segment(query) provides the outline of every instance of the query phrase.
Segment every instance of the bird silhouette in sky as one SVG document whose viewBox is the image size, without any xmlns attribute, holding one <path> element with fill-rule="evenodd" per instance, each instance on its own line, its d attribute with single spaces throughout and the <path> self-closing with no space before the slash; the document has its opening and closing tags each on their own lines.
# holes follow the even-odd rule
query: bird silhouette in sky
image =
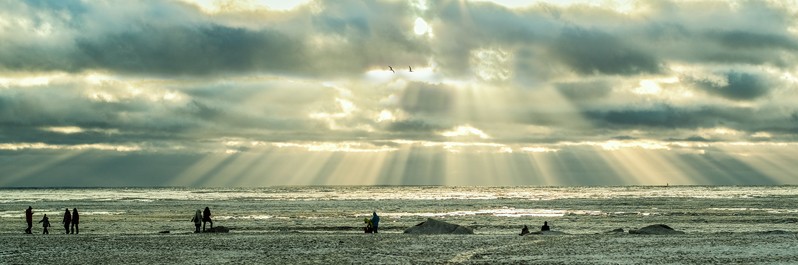
<svg viewBox="0 0 798 265">
<path fill-rule="evenodd" d="M 389 70 L 393 72 L 394 73 L 395 73 L 394 68 L 393 70 L 392 66 L 389 66 Z"/>
<path fill-rule="evenodd" d="M 407 66 L 409 67 L 409 72 L 413 72 L 412 67 L 411 66 Z"/>
</svg>

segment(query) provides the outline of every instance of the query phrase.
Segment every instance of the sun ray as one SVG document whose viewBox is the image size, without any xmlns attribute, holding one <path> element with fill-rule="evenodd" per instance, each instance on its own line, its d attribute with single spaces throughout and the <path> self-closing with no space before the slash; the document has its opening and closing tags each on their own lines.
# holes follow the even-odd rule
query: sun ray
<svg viewBox="0 0 798 265">
<path fill-rule="evenodd" d="M 0 186 L 13 186 L 19 180 L 36 176 L 41 173 L 77 157 L 86 152 L 85 150 L 66 150 L 54 155 L 50 159 L 45 159 L 35 165 L 28 166 L 11 172 L 4 173 L 2 178 L 0 178 Z"/>
<path fill-rule="evenodd" d="M 196 186 L 200 185 L 211 177 L 211 172 L 215 171 L 227 161 L 233 155 L 222 153 L 212 153 L 204 156 L 199 159 L 191 166 L 187 168 L 180 174 L 170 181 L 169 185 L 174 186 Z"/>
</svg>

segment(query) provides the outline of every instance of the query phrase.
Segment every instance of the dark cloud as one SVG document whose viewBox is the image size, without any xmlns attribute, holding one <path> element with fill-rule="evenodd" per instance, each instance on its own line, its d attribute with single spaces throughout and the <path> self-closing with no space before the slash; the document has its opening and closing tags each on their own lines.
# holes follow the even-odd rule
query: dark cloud
<svg viewBox="0 0 798 265">
<path fill-rule="evenodd" d="M 660 71 L 660 63 L 652 54 L 633 47 L 623 42 L 620 38 L 604 32 L 580 28 L 564 28 L 559 38 L 555 40 L 551 49 L 553 54 L 572 69 L 581 74 L 618 74 L 627 75 L 645 73 L 656 73 Z"/>
<path fill-rule="evenodd" d="M 118 72 L 163 74 L 167 75 L 182 74 L 202 75 L 217 72 L 247 72 L 257 70 L 266 70 L 276 72 L 300 72 L 308 67 L 309 63 L 302 48 L 301 42 L 279 32 L 266 30 L 255 31 L 212 24 L 198 27 L 162 26 L 139 24 L 135 29 L 93 37 L 83 37 L 76 40 L 77 51 L 75 60 L 84 62 L 83 68 L 96 69 L 106 69 Z"/>
<path fill-rule="evenodd" d="M 650 107 L 641 107 L 635 108 L 629 107 L 621 109 L 594 109 L 582 111 L 582 115 L 593 123 L 595 127 L 610 131 L 619 130 L 638 129 L 656 135 L 667 135 L 673 132 L 686 130 L 688 131 L 704 128 L 722 127 L 750 133 L 762 132 L 795 133 L 796 123 L 786 114 L 779 110 L 782 107 L 764 107 L 760 108 L 721 106 L 712 106 L 680 107 L 668 105 L 657 105 Z M 687 137 L 678 139 L 695 141 L 700 139 Z"/>
<path fill-rule="evenodd" d="M 398 132 L 430 132 L 443 130 L 451 127 L 451 125 L 445 125 L 437 123 L 431 122 L 426 121 L 418 119 L 408 119 L 410 120 L 405 120 L 393 122 L 388 125 L 387 128 L 389 131 Z"/>
<path fill-rule="evenodd" d="M 583 115 L 594 122 L 597 126 L 605 128 L 618 127 L 624 128 L 633 127 L 684 128 L 713 127 L 731 123 L 737 123 L 751 117 L 752 110 L 748 109 L 735 109 L 737 110 L 708 107 L 688 108 L 680 108 L 667 105 L 662 105 L 649 108 L 614 110 L 591 110 L 583 112 Z"/>
<path fill-rule="evenodd" d="M 550 33 L 543 29 L 552 28 L 559 23 L 551 21 L 547 14 L 518 12 L 495 4 L 463 1 L 445 1 L 429 1 L 430 7 L 426 15 L 433 18 L 433 30 L 436 37 L 430 41 L 435 54 L 434 58 L 446 73 L 454 75 L 468 75 L 472 73 L 471 54 L 473 50 L 496 48 L 513 48 L 527 46 L 535 46 L 548 41 Z"/>
<path fill-rule="evenodd" d="M 128 11 L 109 23 L 102 23 L 109 19 L 105 13 L 114 11 L 113 2 L 105 3 L 67 2 L 59 4 L 32 2 L 8 6 L 19 13 L 37 14 L 38 7 L 47 10 L 49 18 L 33 27 L 52 27 L 60 39 L 59 43 L 41 41 L 34 38 L 17 39 L 9 36 L 10 41 L 0 45 L 0 69 L 16 71 L 60 71 L 79 72 L 85 70 L 104 70 L 127 74 L 152 75 L 190 75 L 243 74 L 257 72 L 311 76 L 347 75 L 352 76 L 376 65 L 400 64 L 405 65 L 420 65 L 429 55 L 429 48 L 409 31 L 414 18 L 407 15 L 409 8 L 406 4 L 374 1 L 338 1 L 334 4 L 321 3 L 321 13 L 305 8 L 290 13 L 288 21 L 304 26 L 274 23 L 246 27 L 229 25 L 203 13 L 196 7 L 178 2 L 141 3 L 135 2 L 123 2 Z M 62 15 L 60 11 L 73 18 L 69 20 L 59 19 Z"/>
<path fill-rule="evenodd" d="M 734 100 L 753 100 L 765 96 L 774 88 L 775 84 L 758 75 L 740 72 L 730 72 L 723 74 L 727 82 L 718 84 L 718 82 L 709 80 L 703 80 L 687 79 L 701 90 L 711 94 Z"/>
<path fill-rule="evenodd" d="M 688 136 L 690 137 L 682 138 L 670 138 L 666 139 L 666 141 L 670 141 L 687 142 L 714 142 L 714 140 L 710 139 L 700 136 Z"/>
<path fill-rule="evenodd" d="M 600 99 L 609 95 L 612 89 L 610 81 L 594 81 L 592 82 L 568 82 L 555 84 L 555 86 L 561 94 L 570 99 L 580 101 Z"/>
<path fill-rule="evenodd" d="M 313 51 L 312 62 L 315 66 L 314 70 L 320 72 L 348 76 L 360 74 L 365 70 L 377 66 L 381 68 L 390 65 L 424 65 L 430 54 L 430 49 L 424 38 L 414 35 L 411 30 L 415 19 L 409 5 L 403 2 L 346 0 L 333 2 L 318 2 L 321 9 L 319 13 L 299 14 L 310 17 L 312 27 L 297 33 L 305 38 L 307 49 Z"/>
<path fill-rule="evenodd" d="M 472 52 L 481 49 L 501 49 L 512 54 L 515 62 L 515 76 L 525 84 L 541 78 L 549 79 L 563 74 L 557 66 L 565 66 L 579 75 L 632 75 L 663 72 L 672 63 L 704 64 L 715 63 L 770 65 L 787 68 L 795 64 L 796 37 L 789 30 L 792 25 L 794 15 L 777 4 L 750 2 L 739 3 L 740 8 L 733 8 L 730 4 L 707 1 L 684 2 L 656 1 L 644 3 L 645 11 L 623 13 L 606 8 L 581 5 L 564 7 L 542 4 L 523 9 L 510 9 L 487 3 L 474 3 L 454 1 L 436 1 L 428 14 L 436 18 L 436 35 L 440 37 L 432 40 L 436 61 L 449 73 L 461 75 L 470 74 L 473 66 L 469 60 Z"/>
<path fill-rule="evenodd" d="M 740 49 L 776 49 L 795 50 L 798 48 L 798 44 L 794 38 L 779 34 L 773 34 L 736 30 L 731 31 L 711 32 L 706 35 L 720 44 L 731 48 Z"/>
<path fill-rule="evenodd" d="M 588 111 L 583 114 L 592 120 L 602 123 L 605 126 L 612 125 L 625 126 L 640 126 L 663 127 L 673 128 L 686 127 L 695 127 L 703 125 L 710 122 L 702 120 L 700 118 L 693 116 L 691 112 L 674 108 L 669 106 L 663 106 L 658 108 L 648 109 L 636 109 L 620 110 L 598 111 Z"/>
<path fill-rule="evenodd" d="M 149 75 L 198 75 L 263 72 L 311 76 L 353 76 L 376 66 L 395 65 L 424 65 L 432 58 L 444 73 L 468 76 L 472 71 L 472 52 L 481 49 L 499 49 L 512 55 L 517 78 L 527 81 L 564 74 L 553 66 L 567 67 L 579 75 L 631 75 L 663 72 L 669 63 L 723 63 L 768 64 L 786 68 L 794 64 L 798 42 L 789 30 L 792 14 L 768 3 L 741 3 L 741 13 L 726 4 L 705 2 L 677 3 L 666 1 L 645 4 L 650 8 L 643 17 L 634 12 L 628 14 L 601 7 L 537 5 L 524 9 L 511 9 L 490 3 L 453 1 L 432 1 L 427 11 L 415 10 L 405 2 L 348 0 L 314 3 L 315 8 L 305 7 L 286 13 L 264 13 L 258 15 L 276 18 L 262 23 L 231 22 L 224 19 L 225 15 L 211 16 L 190 5 L 179 2 L 123 2 L 91 3 L 79 1 L 29 1 L 5 4 L 5 16 L 34 18 L 30 28 L 8 30 L 0 47 L 0 68 L 15 71 L 80 71 L 91 69 Z M 423 17 L 433 26 L 434 38 L 413 35 L 412 28 L 417 16 Z M 52 36 L 40 37 L 29 33 L 47 27 L 51 27 Z M 123 15 L 114 10 L 117 6 L 126 10 Z"/>
</svg>

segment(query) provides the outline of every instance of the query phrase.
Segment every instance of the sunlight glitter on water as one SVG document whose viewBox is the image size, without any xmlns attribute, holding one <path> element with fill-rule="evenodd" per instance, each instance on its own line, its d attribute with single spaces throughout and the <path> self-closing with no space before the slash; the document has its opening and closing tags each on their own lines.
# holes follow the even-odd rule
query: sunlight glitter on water
<svg viewBox="0 0 798 265">
<path fill-rule="evenodd" d="M 662 197 L 667 198 L 746 198 L 766 196 L 795 195 L 798 190 L 791 186 L 745 187 L 726 186 L 722 187 L 698 186 L 651 187 L 647 186 L 617 187 L 453 187 L 431 186 L 341 186 L 339 187 L 280 187 L 258 188 L 122 188 L 48 189 L 0 189 L 2 196 L 0 203 L 85 200 L 90 201 L 126 201 L 147 203 L 162 200 L 230 201 L 231 200 L 272 200 L 305 201 L 364 200 L 481 200 L 507 199 L 541 200 L 573 199 L 644 198 Z"/>
<path fill-rule="evenodd" d="M 525 209 L 504 208 L 500 209 L 482 209 L 471 211 L 432 212 L 419 212 L 415 213 L 407 212 L 381 212 L 380 216 L 391 218 L 416 217 L 456 217 L 465 216 L 488 215 L 498 217 L 559 217 L 567 215 L 601 215 L 602 211 L 573 211 L 544 209 Z M 359 214 L 355 217 L 366 217 L 371 216 L 370 214 Z"/>
</svg>

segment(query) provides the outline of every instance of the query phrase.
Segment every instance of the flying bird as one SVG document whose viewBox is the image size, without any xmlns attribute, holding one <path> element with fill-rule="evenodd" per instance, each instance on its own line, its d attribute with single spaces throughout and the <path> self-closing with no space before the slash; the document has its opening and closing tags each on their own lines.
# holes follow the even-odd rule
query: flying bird
<svg viewBox="0 0 798 265">
<path fill-rule="evenodd" d="M 390 66 L 389 65 L 389 70 L 393 72 L 394 73 L 395 73 L 394 69 Z"/>
<path fill-rule="evenodd" d="M 409 67 L 409 72 L 413 72 L 412 67 L 411 66 L 407 66 Z"/>
</svg>

